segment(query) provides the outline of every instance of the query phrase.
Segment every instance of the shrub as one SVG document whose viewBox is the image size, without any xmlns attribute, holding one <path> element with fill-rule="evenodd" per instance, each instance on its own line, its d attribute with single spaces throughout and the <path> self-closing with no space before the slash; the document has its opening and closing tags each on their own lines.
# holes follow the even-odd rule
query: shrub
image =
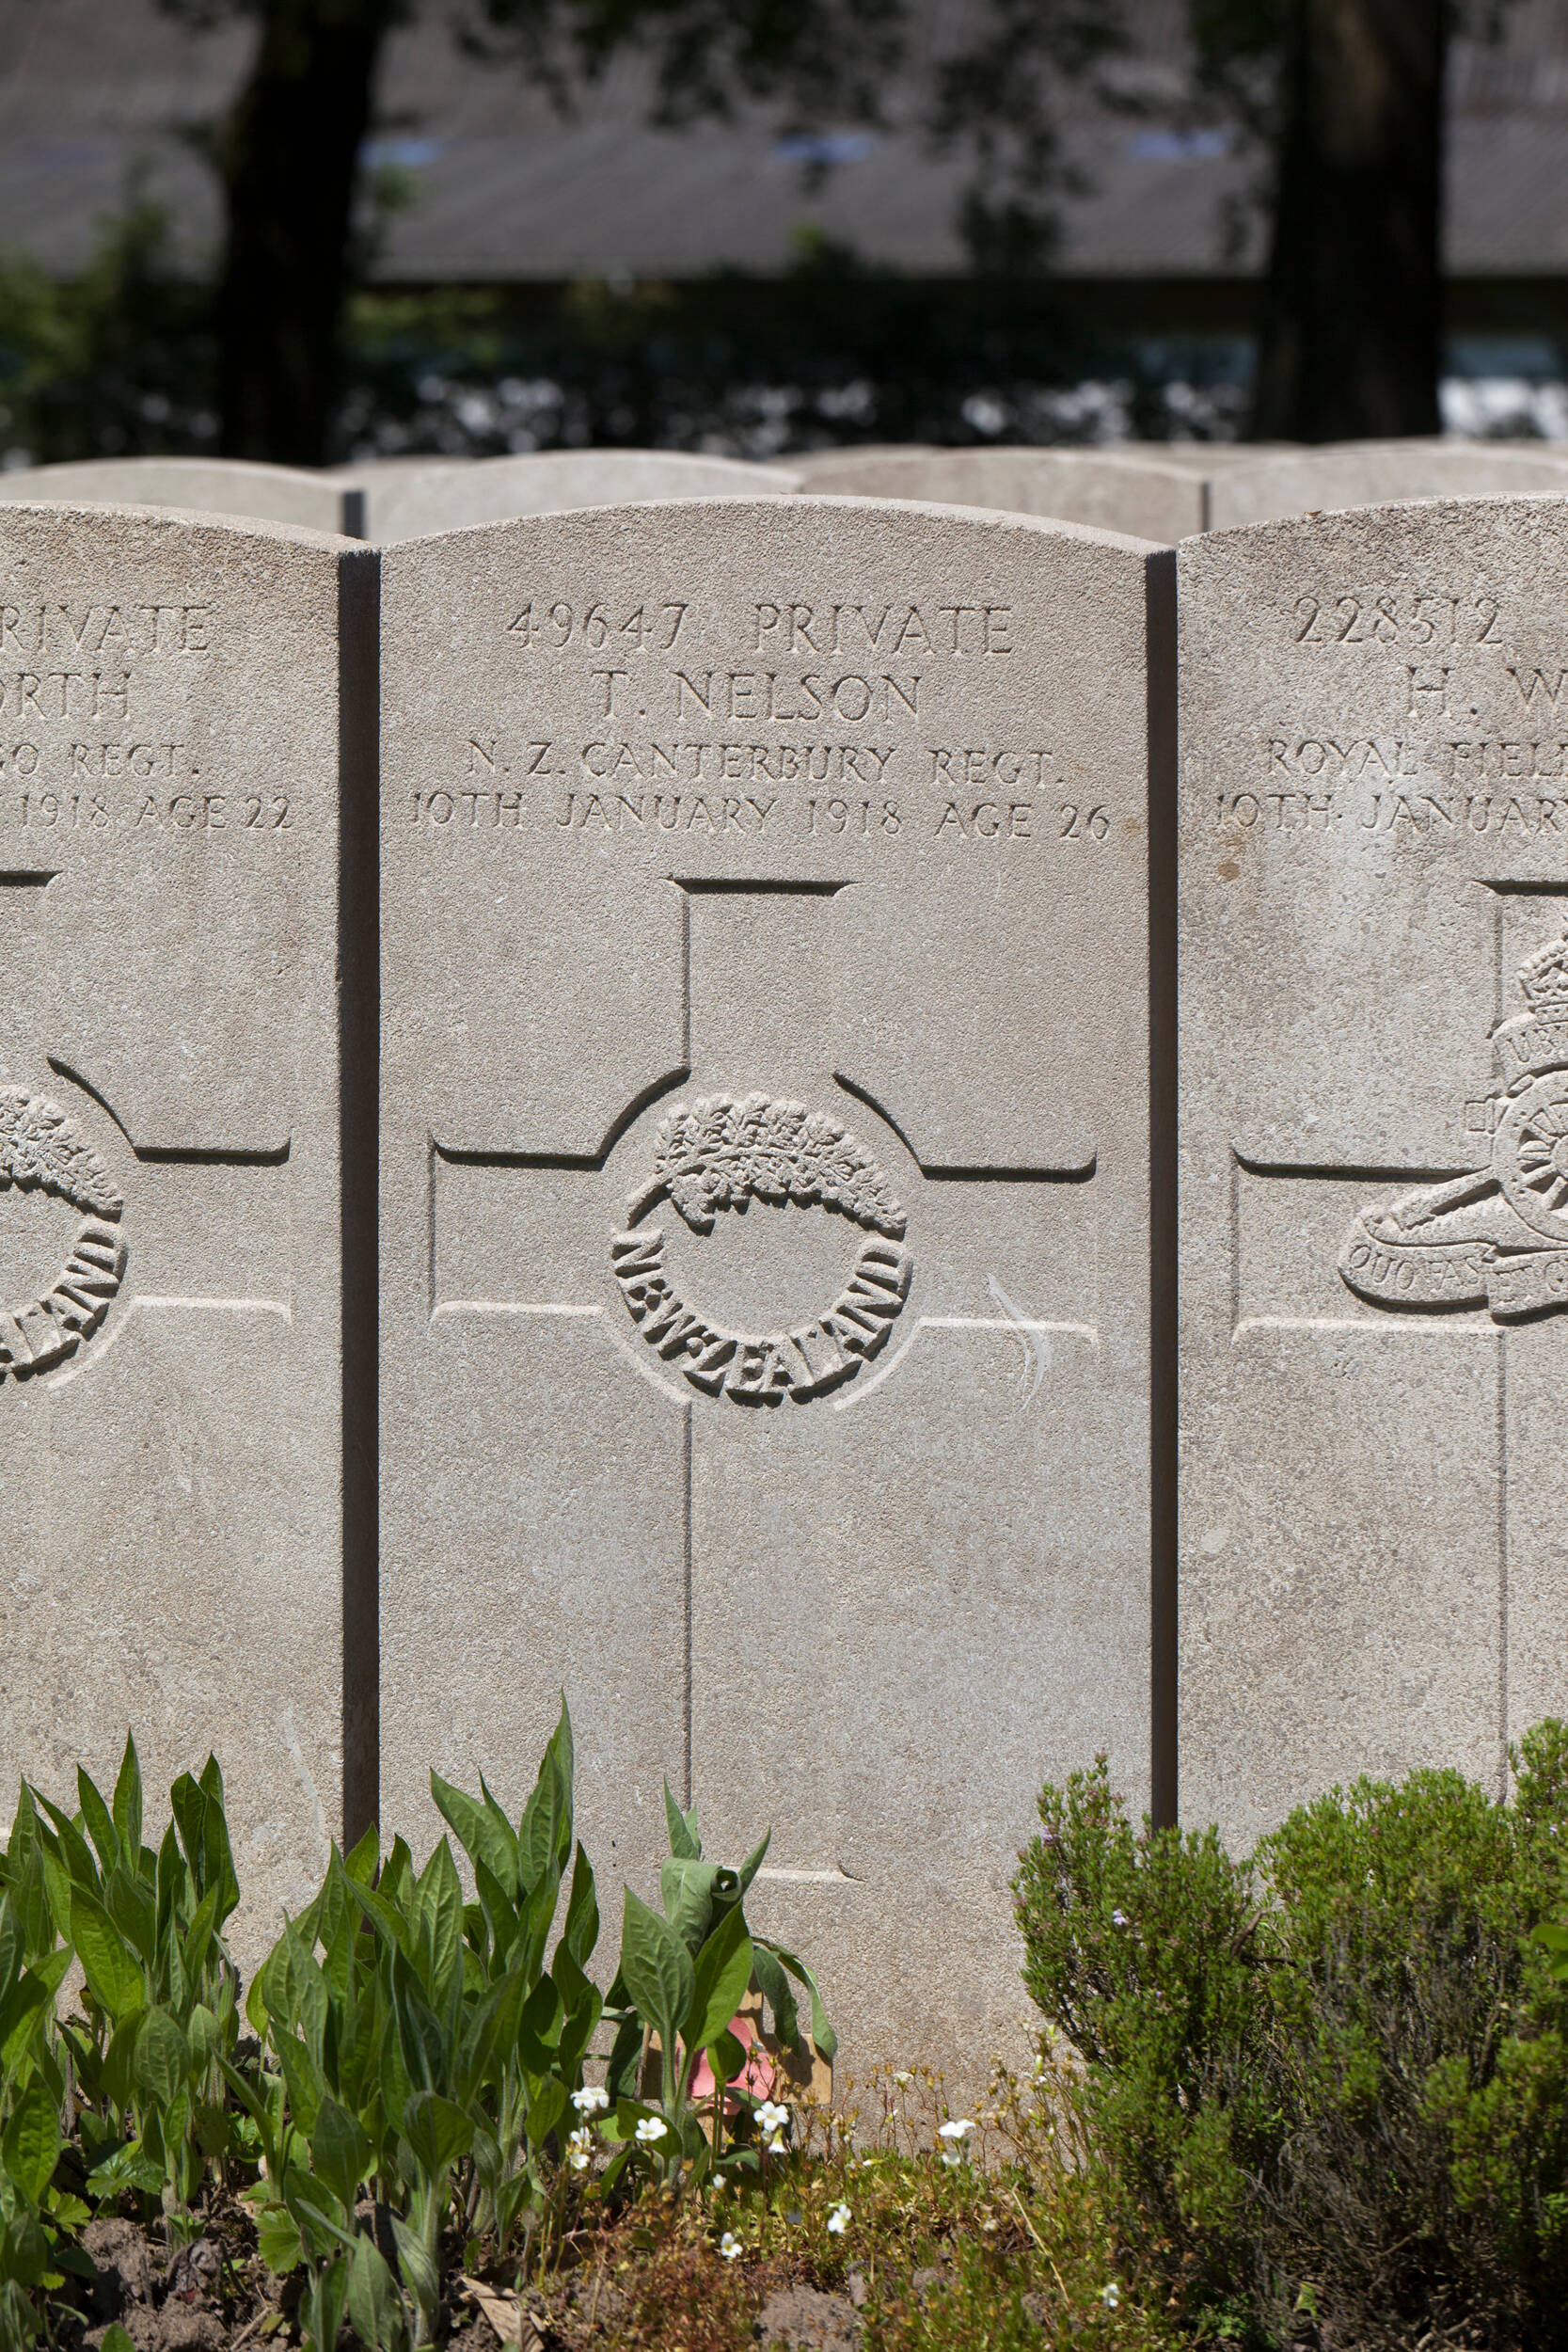
<svg viewBox="0 0 1568 2352">
<path fill-rule="evenodd" d="M 1066 2077 L 1121 2232 L 1141 2259 L 1161 2265 L 1192 2328 L 1257 2344 L 1555 2346 L 1568 2342 L 1568 1994 L 1536 1929 L 1562 1910 L 1568 1816 L 1568 1731 L 1550 1722 L 1527 1734 L 1514 1758 L 1516 1794 L 1500 1804 L 1453 1772 L 1418 1772 L 1399 1787 L 1365 1780 L 1298 1810 L 1243 1864 L 1229 1860 L 1215 1832 L 1134 1831 L 1101 1763 L 1040 1798 L 1041 1826 L 1014 1881 L 1030 1994 L 1082 2062 Z"/>
</svg>

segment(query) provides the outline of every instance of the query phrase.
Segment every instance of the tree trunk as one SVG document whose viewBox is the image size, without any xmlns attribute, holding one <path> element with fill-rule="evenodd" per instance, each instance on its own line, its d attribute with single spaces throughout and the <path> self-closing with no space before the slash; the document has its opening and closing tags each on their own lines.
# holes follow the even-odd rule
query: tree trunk
<svg viewBox="0 0 1568 2352">
<path fill-rule="evenodd" d="M 1259 438 L 1320 440 L 1437 433 L 1442 309 L 1440 230 L 1445 69 L 1448 40 L 1447 0 L 1286 0 L 1281 125 L 1272 254 L 1264 296 L 1253 431 Z"/>
<path fill-rule="evenodd" d="M 369 124 L 375 63 L 398 0 L 262 0 L 260 40 L 252 71 L 226 127 L 220 159 L 228 205 L 228 240 L 217 300 L 220 427 L 223 451 L 243 457 L 313 466 L 324 461 L 337 386 L 341 320 L 350 282 L 351 239 L 358 152 Z"/>
</svg>

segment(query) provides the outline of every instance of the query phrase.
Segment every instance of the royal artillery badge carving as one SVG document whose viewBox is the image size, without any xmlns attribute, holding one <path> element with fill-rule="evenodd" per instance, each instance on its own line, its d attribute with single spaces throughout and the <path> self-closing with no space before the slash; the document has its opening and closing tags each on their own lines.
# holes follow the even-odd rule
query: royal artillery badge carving
<svg viewBox="0 0 1568 2352">
<path fill-rule="evenodd" d="M 1473 1123 L 1490 1125 L 1493 1147 L 1490 1167 L 1412 1193 L 1389 1206 L 1365 1209 L 1339 1254 L 1338 1271 L 1351 1291 L 1374 1305 L 1389 1310 L 1488 1307 L 1496 1322 L 1520 1321 L 1568 1307 L 1568 936 L 1540 950 L 1520 968 L 1519 978 L 1530 1009 L 1501 1024 L 1493 1040 L 1500 1071 L 1496 1091 L 1472 1115 Z"/>
</svg>

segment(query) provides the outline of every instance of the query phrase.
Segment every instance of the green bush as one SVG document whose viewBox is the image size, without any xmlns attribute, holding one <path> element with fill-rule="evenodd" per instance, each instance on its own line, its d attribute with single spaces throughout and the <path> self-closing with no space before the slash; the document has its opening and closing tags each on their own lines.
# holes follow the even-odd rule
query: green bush
<svg viewBox="0 0 1568 2352">
<path fill-rule="evenodd" d="M 1568 1989 L 1554 1973 L 1568 1940 L 1550 1924 L 1563 1910 L 1568 1814 L 1568 1730 L 1547 1722 L 1527 1735 L 1514 1757 L 1515 1796 L 1501 1804 L 1454 1772 L 1418 1772 L 1399 1787 L 1365 1780 L 1299 1809 L 1243 1863 L 1229 1859 L 1214 1832 L 1134 1831 L 1101 1763 L 1040 1798 L 1041 1829 L 1022 1857 L 1015 1889 L 1030 1994 L 1077 2056 L 1061 2073 L 1131 2253 L 1162 2269 L 1193 2333 L 1261 2346 L 1553 2346 L 1568 2344 Z"/>
</svg>

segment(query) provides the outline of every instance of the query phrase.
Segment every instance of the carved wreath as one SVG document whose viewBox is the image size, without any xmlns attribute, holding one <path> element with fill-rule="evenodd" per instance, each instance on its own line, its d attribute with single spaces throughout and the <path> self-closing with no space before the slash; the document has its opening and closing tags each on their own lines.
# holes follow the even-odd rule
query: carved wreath
<svg viewBox="0 0 1568 2352">
<path fill-rule="evenodd" d="M 737 1100 L 721 1094 L 673 1107 L 656 1136 L 654 1191 L 665 1191 L 687 1224 L 695 1232 L 708 1233 L 720 1210 L 744 1209 L 753 1196 L 773 1204 L 822 1205 L 846 1215 L 862 1226 L 898 1240 L 905 1234 L 908 1217 L 873 1156 L 838 1121 L 796 1101 L 776 1101 L 757 1092 Z"/>
<path fill-rule="evenodd" d="M 0 1089 L 0 1193 L 13 1186 L 23 1190 L 39 1189 L 89 1214 L 118 1219 L 123 1208 L 123 1200 L 95 1151 L 63 1110 L 44 1098 L 16 1088 Z"/>
<path fill-rule="evenodd" d="M 24 1379 L 59 1363 L 100 1327 L 120 1286 L 128 1253 L 117 1229 L 123 1208 L 123 1199 L 97 1152 L 64 1111 L 45 1098 L 16 1088 L 0 1088 L 0 1192 L 41 1190 L 84 1213 L 84 1221 L 67 1261 L 51 1286 L 36 1299 L 0 1311 L 0 1377 Z"/>
</svg>

